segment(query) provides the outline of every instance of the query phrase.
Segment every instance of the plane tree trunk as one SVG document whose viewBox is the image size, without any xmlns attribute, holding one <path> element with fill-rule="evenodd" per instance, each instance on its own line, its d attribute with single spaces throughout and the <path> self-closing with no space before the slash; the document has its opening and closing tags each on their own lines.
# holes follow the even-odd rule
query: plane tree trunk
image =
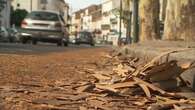
<svg viewBox="0 0 195 110">
<path fill-rule="evenodd" d="M 166 15 L 166 10 L 167 4 L 167 0 L 160 0 L 160 19 L 163 23 L 164 22 Z"/>
<path fill-rule="evenodd" d="M 141 41 L 156 40 L 160 38 L 159 18 L 160 8 L 160 4 L 159 0 L 140 0 L 139 5 L 139 9 L 140 23 L 139 21 L 140 27 L 140 39 Z"/>
<path fill-rule="evenodd" d="M 177 2 L 176 2 L 173 0 L 168 0 L 167 2 L 166 17 L 165 22 L 164 39 L 173 40 L 180 40 L 191 41 L 195 41 L 195 6 L 195 0 L 177 0 Z"/>
</svg>

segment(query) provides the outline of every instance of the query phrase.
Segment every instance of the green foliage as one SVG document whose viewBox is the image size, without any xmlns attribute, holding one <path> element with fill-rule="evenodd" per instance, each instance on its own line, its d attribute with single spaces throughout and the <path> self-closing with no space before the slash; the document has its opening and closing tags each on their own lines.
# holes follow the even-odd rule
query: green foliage
<svg viewBox="0 0 195 110">
<path fill-rule="evenodd" d="M 26 10 L 22 9 L 17 9 L 11 13 L 11 24 L 16 24 L 14 25 L 19 27 L 21 24 L 21 23 L 26 16 L 27 16 L 28 12 Z"/>
</svg>

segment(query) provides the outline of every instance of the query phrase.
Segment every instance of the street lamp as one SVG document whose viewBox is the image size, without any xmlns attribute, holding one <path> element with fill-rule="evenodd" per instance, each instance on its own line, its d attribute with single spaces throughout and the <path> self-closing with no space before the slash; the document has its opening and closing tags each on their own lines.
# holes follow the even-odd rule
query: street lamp
<svg viewBox="0 0 195 110">
<path fill-rule="evenodd" d="M 138 9 L 139 3 L 138 5 L 139 1 L 140 0 L 133 0 L 133 42 L 136 43 L 138 42 L 139 38 L 138 39 L 139 35 L 139 26 L 138 13 Z"/>
<path fill-rule="evenodd" d="M 121 43 L 122 29 L 121 30 L 122 26 L 122 0 L 120 0 L 120 16 L 119 20 L 120 18 L 119 25 L 119 31 L 118 44 L 120 47 Z"/>
<path fill-rule="evenodd" d="M 125 13 L 127 17 L 126 21 L 127 21 L 126 35 L 126 42 L 127 44 L 131 44 L 131 21 L 132 17 L 130 16 L 132 16 L 132 12 L 130 11 L 128 11 Z"/>
</svg>

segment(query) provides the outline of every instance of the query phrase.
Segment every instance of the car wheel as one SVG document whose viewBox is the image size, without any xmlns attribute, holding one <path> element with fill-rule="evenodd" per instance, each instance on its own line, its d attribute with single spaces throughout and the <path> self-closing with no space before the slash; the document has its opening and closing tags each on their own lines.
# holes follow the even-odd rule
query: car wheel
<svg viewBox="0 0 195 110">
<path fill-rule="evenodd" d="M 89 45 L 94 46 L 96 45 L 93 43 Z"/>
<path fill-rule="evenodd" d="M 13 38 L 9 38 L 9 42 L 12 43 L 14 42 L 14 39 Z"/>
<path fill-rule="evenodd" d="M 64 46 L 67 47 L 68 45 L 68 43 L 64 42 Z"/>
<path fill-rule="evenodd" d="M 81 44 L 77 42 L 74 44 L 79 45 Z"/>
<path fill-rule="evenodd" d="M 22 44 L 26 44 L 27 43 L 27 39 L 23 38 L 24 39 L 21 39 Z"/>
<path fill-rule="evenodd" d="M 58 46 L 62 46 L 62 42 L 58 42 L 57 45 Z"/>
<path fill-rule="evenodd" d="M 33 45 L 36 45 L 37 44 L 37 40 L 33 39 L 32 42 Z"/>
</svg>

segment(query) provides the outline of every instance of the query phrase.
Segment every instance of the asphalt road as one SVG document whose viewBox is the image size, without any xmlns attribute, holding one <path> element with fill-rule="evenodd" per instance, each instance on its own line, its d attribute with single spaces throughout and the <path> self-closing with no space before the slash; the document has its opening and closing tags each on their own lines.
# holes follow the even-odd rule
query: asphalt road
<svg viewBox="0 0 195 110">
<path fill-rule="evenodd" d="M 36 45 L 28 44 L 11 43 L 0 43 L 0 54 L 45 54 L 55 52 L 59 52 L 72 51 L 80 49 L 92 48 L 96 48 L 101 47 L 103 46 L 98 46 L 92 47 L 89 45 L 70 45 L 67 47 L 62 47 L 64 46 L 60 47 L 56 46 L 56 44 L 44 43 L 40 43 Z"/>
</svg>

